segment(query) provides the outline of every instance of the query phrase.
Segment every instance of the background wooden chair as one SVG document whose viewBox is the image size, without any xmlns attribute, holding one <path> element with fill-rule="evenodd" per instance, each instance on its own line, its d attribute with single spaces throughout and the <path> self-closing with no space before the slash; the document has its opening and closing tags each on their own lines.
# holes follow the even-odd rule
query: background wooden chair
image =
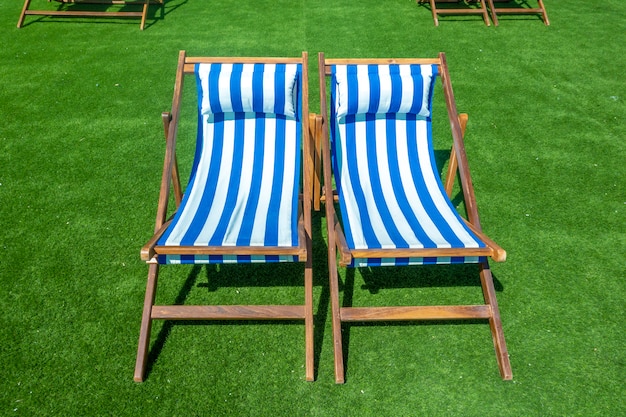
<svg viewBox="0 0 626 417">
<path fill-rule="evenodd" d="M 433 59 L 326 59 L 321 52 L 319 58 L 325 203 L 328 232 L 328 256 L 336 382 L 344 383 L 344 369 L 342 324 L 351 322 L 437 320 L 485 320 L 489 322 L 501 375 L 505 379 L 511 379 L 512 375 L 488 259 L 505 261 L 506 252 L 482 233 L 463 138 L 463 131 L 467 117 L 458 115 L 444 53 Z M 362 267 L 374 271 L 376 267 L 476 263 L 484 298 L 484 304 L 473 305 L 358 307 L 340 304 L 337 262 L 340 266 L 356 268 Z M 453 143 L 446 184 L 442 183 L 437 170 L 433 148 L 431 110 L 433 86 L 437 78 L 441 78 Z M 467 220 L 460 216 L 449 199 L 457 171 L 460 179 Z M 330 118 L 327 106 L 326 77 L 330 77 Z M 338 191 L 338 209 L 335 204 L 333 183 Z"/>
<path fill-rule="evenodd" d="M 495 26 L 499 25 L 497 14 L 533 14 L 540 15 L 545 25 L 550 25 L 546 10 L 544 5 L 543 0 L 537 0 L 538 7 L 534 8 L 532 7 L 528 7 L 528 0 L 488 0 L 492 19 Z M 496 8 L 495 3 L 509 3 L 510 5 Z"/>
<path fill-rule="evenodd" d="M 148 13 L 149 5 L 154 4 L 163 5 L 163 0 L 129 0 L 131 1 L 120 0 L 53 0 L 62 4 L 62 6 L 69 5 L 78 5 L 82 4 L 101 5 L 137 6 L 138 10 L 134 11 L 125 10 L 113 11 L 90 10 L 86 9 L 82 10 L 72 10 L 62 7 L 57 10 L 30 10 L 31 0 L 25 0 L 24 5 L 17 24 L 18 29 L 22 26 L 27 15 L 53 16 L 66 17 L 110 17 L 133 18 L 140 18 L 140 30 L 144 29 Z"/>
<path fill-rule="evenodd" d="M 311 182 L 307 68 L 307 53 L 298 58 L 223 58 L 189 57 L 182 50 L 179 59 L 171 113 L 163 115 L 167 143 L 154 235 L 142 249 L 141 256 L 149 265 L 149 270 L 134 377 L 136 381 L 143 381 L 150 343 L 150 331 L 153 320 L 303 320 L 305 325 L 305 348 L 306 380 L 313 380 L 313 334 L 311 226 Z M 160 265 L 225 263 L 253 263 L 299 262 L 304 264 L 304 297 L 301 305 L 155 305 L 157 281 Z M 197 78 L 198 104 L 198 133 L 195 157 L 189 182 L 183 195 L 179 182 L 176 148 L 184 78 L 187 74 Z M 172 192 L 172 184 L 176 211 L 168 220 L 168 206 Z"/>
<path fill-rule="evenodd" d="M 475 4 L 470 4 L 456 0 L 419 0 L 420 3 L 424 3 L 429 2 L 435 26 L 439 26 L 439 15 L 481 15 L 486 25 L 490 26 L 489 16 L 486 7 L 485 0 L 476 0 L 472 2 Z M 443 3 L 444 7 L 438 7 L 438 3 Z M 462 7 L 457 3 L 463 3 L 463 7 Z M 451 6 L 452 3 L 456 3 L 456 5 Z"/>
</svg>

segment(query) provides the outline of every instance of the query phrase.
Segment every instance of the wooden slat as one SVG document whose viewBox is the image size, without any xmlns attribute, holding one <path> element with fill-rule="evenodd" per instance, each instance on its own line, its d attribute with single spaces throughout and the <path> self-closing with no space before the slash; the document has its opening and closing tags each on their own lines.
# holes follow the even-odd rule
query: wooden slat
<svg viewBox="0 0 626 417">
<path fill-rule="evenodd" d="M 63 16 L 70 17 L 74 16 L 95 17 L 142 17 L 143 13 L 141 12 L 115 12 L 81 11 L 51 11 L 33 10 L 29 10 L 24 13 L 27 15 L 34 15 L 57 16 Z"/>
<path fill-rule="evenodd" d="M 452 14 L 456 15 L 475 14 L 482 14 L 485 12 L 481 9 L 441 9 L 437 8 L 437 14 Z"/>
<path fill-rule="evenodd" d="M 75 4 L 77 5 L 88 4 L 126 6 L 143 6 L 141 11 L 109 11 L 67 10 L 29 10 L 30 4 L 30 0 L 25 0 L 23 9 L 17 24 L 18 28 L 22 27 L 26 15 L 31 15 L 65 17 L 109 17 L 132 18 L 141 18 L 140 29 L 144 30 L 149 5 L 157 4 L 162 5 L 164 0 L 131 0 L 127 1 L 123 0 L 55 0 L 60 3 L 65 4 Z"/>
<path fill-rule="evenodd" d="M 350 252 L 354 258 L 364 259 L 365 258 L 395 258 L 418 257 L 458 257 L 462 256 L 466 257 L 479 256 L 492 256 L 494 252 L 489 246 L 484 248 L 467 248 L 463 249 L 451 248 L 437 248 L 415 249 L 408 248 L 386 249 L 354 249 Z"/>
<path fill-rule="evenodd" d="M 368 321 L 398 321 L 421 320 L 444 320 L 467 319 L 489 319 L 492 315 L 489 305 L 469 305 L 465 306 L 418 306 L 396 307 L 347 307 L 341 308 L 341 322 Z"/>
<path fill-rule="evenodd" d="M 463 219 L 465 223 L 477 236 L 484 243 L 490 248 L 492 249 L 493 253 L 490 255 L 493 260 L 497 262 L 504 262 L 506 259 L 506 251 L 486 235 L 480 230 L 473 225 L 467 220 Z"/>
<path fill-rule="evenodd" d="M 151 319 L 183 320 L 280 320 L 301 319 L 305 319 L 305 306 L 297 305 L 266 306 L 240 305 L 191 306 L 168 306 L 156 305 L 152 307 Z"/>
<path fill-rule="evenodd" d="M 539 14 L 543 13 L 543 9 L 537 8 L 496 8 L 496 12 L 498 13 L 507 14 Z"/>
<path fill-rule="evenodd" d="M 66 4 L 73 4 L 77 5 L 84 4 L 91 4 L 114 5 L 143 5 L 147 3 L 150 4 L 162 4 L 162 0 L 160 1 L 155 0 L 151 0 L 147 2 L 144 0 L 131 0 L 127 1 L 123 0 L 55 0 L 58 2 Z"/>
<path fill-rule="evenodd" d="M 291 63 L 302 64 L 302 58 L 282 57 L 262 57 L 258 58 L 252 57 L 187 57 L 184 66 L 184 71 L 186 74 L 190 74 L 194 72 L 195 64 L 200 63 L 265 63 L 269 64 L 284 63 Z"/>
<path fill-rule="evenodd" d="M 325 67 L 325 75 L 330 75 L 330 67 L 333 65 L 348 65 L 371 64 L 385 65 L 392 64 L 417 64 L 424 65 L 431 64 L 438 65 L 441 63 L 439 58 L 382 58 L 378 59 L 356 58 L 351 58 L 345 59 L 325 59 L 324 63 Z"/>
<path fill-rule="evenodd" d="M 306 260 L 306 252 L 304 248 L 298 247 L 270 247 L 240 246 L 155 246 L 153 251 L 157 254 L 166 255 L 228 255 L 288 255 L 303 256 Z"/>
</svg>

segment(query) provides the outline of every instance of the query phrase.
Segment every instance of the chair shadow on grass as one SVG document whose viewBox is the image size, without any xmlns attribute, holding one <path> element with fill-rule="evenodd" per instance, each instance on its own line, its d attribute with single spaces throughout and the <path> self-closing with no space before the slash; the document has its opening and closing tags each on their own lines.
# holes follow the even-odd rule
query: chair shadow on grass
<svg viewBox="0 0 626 417">
<path fill-rule="evenodd" d="M 484 23 L 479 14 L 447 14 L 445 15 L 439 15 L 438 18 L 441 21 L 463 21 L 461 22 L 470 21 L 477 21 L 484 24 Z M 457 2 L 444 3 L 437 3 L 437 9 L 443 11 L 451 9 L 464 9 L 471 10 L 475 9 L 475 4 L 468 4 L 462 1 Z M 417 0 L 417 6 L 426 9 L 432 16 L 432 9 L 428 0 Z"/>
<path fill-rule="evenodd" d="M 34 23 L 57 22 L 62 21 L 65 23 L 83 23 L 86 21 L 96 24 L 137 24 L 137 18 L 132 18 L 119 16 L 93 17 L 47 16 L 43 15 L 41 16 L 31 15 L 33 16 L 23 22 L 22 27 L 28 26 Z M 127 12 L 141 11 L 141 4 L 132 4 L 124 5 L 100 3 L 92 3 L 78 1 L 71 3 L 59 3 L 55 11 L 72 11 L 105 12 L 114 7 L 114 11 Z M 154 3 L 149 6 L 144 29 L 151 27 L 158 21 L 163 21 L 165 17 L 184 5 L 189 1 L 187 0 L 163 0 L 162 4 Z"/>
<path fill-rule="evenodd" d="M 360 290 L 366 291 L 371 295 L 375 295 L 385 290 L 406 289 L 411 295 L 415 295 L 412 299 L 417 301 L 412 305 L 419 305 L 419 298 L 428 300 L 429 296 L 420 296 L 416 293 L 421 289 L 438 288 L 452 288 L 471 287 L 475 288 L 482 298 L 482 293 L 477 264 L 461 264 L 457 265 L 422 265 L 395 267 L 357 268 L 363 280 Z M 396 321 L 358 322 L 342 323 L 342 340 L 344 367 L 347 375 L 349 369 L 350 327 L 394 326 L 434 326 L 468 324 L 485 324 L 488 320 L 470 319 L 468 320 L 440 320 Z M 356 268 L 347 268 L 344 283 L 339 282 L 340 290 L 344 294 L 341 303 L 342 307 L 353 307 L 355 298 L 355 284 Z M 504 291 L 503 284 L 493 275 L 494 288 L 498 292 Z M 426 304 L 437 304 L 427 300 Z M 467 298 L 472 299 L 471 293 Z"/>
<path fill-rule="evenodd" d="M 184 305 L 193 290 L 203 289 L 213 294 L 223 288 L 271 288 L 288 287 L 301 290 L 302 303 L 304 303 L 304 263 L 273 263 L 271 264 L 200 265 L 193 266 L 172 304 L 177 305 Z M 314 296 L 313 304 L 314 314 L 314 378 L 317 379 L 319 362 L 321 354 L 325 328 L 330 302 L 330 296 L 326 255 L 322 251 L 327 247 L 321 235 L 321 217 L 317 212 L 312 215 L 314 264 L 313 269 L 313 289 L 321 286 L 320 296 Z M 146 367 L 146 377 L 150 374 L 171 333 L 176 326 L 212 325 L 225 326 L 248 325 L 252 323 L 259 325 L 294 325 L 303 326 L 303 320 L 282 320 L 278 322 L 273 320 L 219 320 L 215 321 L 205 320 L 165 320 L 149 351 Z M 304 329 L 302 330 L 302 345 L 304 354 Z M 275 299 L 271 301 L 278 304 L 280 300 Z M 314 311 L 317 304 L 317 312 Z"/>
</svg>

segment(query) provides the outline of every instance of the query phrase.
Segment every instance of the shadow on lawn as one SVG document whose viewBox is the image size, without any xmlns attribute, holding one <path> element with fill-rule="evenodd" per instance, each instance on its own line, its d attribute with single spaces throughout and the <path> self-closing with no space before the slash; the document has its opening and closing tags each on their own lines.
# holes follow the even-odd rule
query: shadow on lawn
<svg viewBox="0 0 626 417">
<path fill-rule="evenodd" d="M 477 264 L 460 264 L 458 265 L 437 265 L 369 268 L 359 268 L 358 271 L 362 277 L 363 285 L 359 288 L 368 292 L 372 295 L 379 294 L 381 290 L 404 289 L 415 292 L 422 288 L 449 288 L 470 287 L 481 288 L 479 273 L 479 268 Z M 434 326 L 468 324 L 484 324 L 488 323 L 487 319 L 470 319 L 468 320 L 432 320 L 360 322 L 342 323 L 342 343 L 344 363 L 344 369 L 347 375 L 349 369 L 350 331 L 352 327 L 395 326 Z M 347 268 L 345 282 L 340 284 L 340 290 L 344 294 L 340 304 L 344 307 L 352 307 L 354 302 L 356 269 L 352 268 Z M 498 293 L 504 290 L 502 283 L 493 275 L 494 288 Z M 414 305 L 421 305 L 416 295 Z M 435 303 L 427 301 L 425 303 L 430 305 Z"/>
<path fill-rule="evenodd" d="M 194 265 L 172 304 L 177 305 L 184 305 L 194 288 L 203 288 L 211 292 L 216 292 L 221 288 L 264 287 L 271 288 L 286 287 L 301 288 L 304 299 L 304 263 L 280 263 L 278 264 Z M 321 215 L 314 213 L 312 217 L 314 266 L 313 271 L 313 288 L 321 286 L 320 296 L 314 298 L 314 312 L 317 304 L 317 313 L 314 313 L 314 376 L 317 380 L 319 363 L 330 302 L 330 293 L 328 283 L 328 272 L 326 255 L 327 247 L 321 233 Z M 147 378 L 161 353 L 171 333 L 175 326 L 214 325 L 222 326 L 247 325 L 253 323 L 257 325 L 273 325 L 282 324 L 303 326 L 303 320 L 280 320 L 280 322 L 269 320 L 221 320 L 217 321 L 199 320 L 183 320 L 179 321 L 165 320 L 149 352 L 145 374 Z M 304 336 L 301 341 L 304 347 Z M 281 300 L 275 300 L 276 304 Z M 202 279 L 203 274 L 206 280 Z"/>
<path fill-rule="evenodd" d="M 142 10 L 142 4 L 138 1 L 129 1 L 129 4 L 122 5 L 118 4 L 108 4 L 104 3 L 91 2 L 87 1 L 83 2 L 79 1 L 68 3 L 59 1 L 56 11 L 79 12 L 138 12 Z M 87 20 L 92 23 L 97 24 L 107 23 L 124 24 L 136 24 L 137 18 L 110 15 L 101 17 L 77 16 L 50 16 L 42 15 L 35 18 L 30 18 L 24 21 L 22 27 L 28 26 L 34 23 L 58 22 L 61 18 L 64 22 L 83 23 Z M 150 4 L 146 18 L 145 28 L 149 28 L 157 22 L 164 20 L 166 15 L 170 14 L 188 2 L 188 0 L 165 0 L 160 4 L 156 2 Z"/>
</svg>

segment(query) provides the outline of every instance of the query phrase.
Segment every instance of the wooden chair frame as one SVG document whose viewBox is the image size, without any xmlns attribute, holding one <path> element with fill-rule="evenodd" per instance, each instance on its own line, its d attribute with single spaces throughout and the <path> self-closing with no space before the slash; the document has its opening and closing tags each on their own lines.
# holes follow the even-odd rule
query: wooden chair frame
<svg viewBox="0 0 626 417">
<path fill-rule="evenodd" d="M 149 269 L 134 377 L 137 382 L 143 381 L 149 350 L 151 326 L 153 320 L 305 320 L 305 346 L 306 380 L 312 381 L 314 377 L 312 245 L 311 207 L 312 201 L 312 179 L 313 173 L 312 162 L 313 146 L 310 135 L 314 131 L 309 128 L 307 67 L 308 63 L 308 55 L 304 51 L 301 58 L 225 58 L 187 57 L 185 51 L 180 51 L 171 112 L 165 112 L 162 116 L 166 138 L 165 158 L 160 190 L 154 235 L 141 250 L 141 258 L 149 264 Z M 175 205 L 178 209 L 183 197 L 176 156 L 176 145 L 182 94 L 185 75 L 194 75 L 194 64 L 211 62 L 230 63 L 302 63 L 302 98 L 303 170 L 303 184 L 299 207 L 299 247 L 289 248 L 275 247 L 166 247 L 157 245 L 158 238 L 163 234 L 171 220 L 167 220 L 168 202 L 173 189 Z M 156 258 L 159 254 L 182 254 L 194 255 L 206 254 L 215 255 L 226 254 L 249 255 L 290 255 L 297 256 L 299 261 L 304 263 L 304 301 L 302 305 L 232 305 L 188 306 L 183 305 L 165 306 L 154 305 L 159 267 Z"/>
<path fill-rule="evenodd" d="M 149 6 L 153 4 L 163 5 L 164 0 L 131 0 L 127 1 L 123 0 L 53 0 L 63 4 L 90 4 L 113 5 L 131 5 L 142 6 L 140 11 L 115 11 L 117 12 L 99 11 L 55 10 L 30 10 L 31 0 L 25 0 L 24 5 L 17 24 L 17 28 L 21 28 L 27 15 L 53 16 L 68 17 L 106 17 L 141 18 L 140 29 L 144 29 L 147 17 Z"/>
<path fill-rule="evenodd" d="M 537 0 L 538 6 L 537 8 L 533 8 L 519 7 L 515 8 L 507 7 L 496 7 L 493 2 L 505 2 L 508 0 L 486 0 L 489 2 L 489 6 L 491 13 L 491 17 L 494 23 L 497 27 L 499 24 L 497 14 L 537 14 L 541 15 L 543 21 L 546 26 L 549 26 L 550 24 L 544 4 L 542 0 Z"/>
<path fill-rule="evenodd" d="M 488 256 L 498 262 L 506 259 L 506 252 L 482 233 L 463 139 L 467 118 L 466 114 L 458 114 L 444 54 L 440 53 L 437 59 L 325 59 L 324 54 L 319 53 L 319 65 L 322 149 L 324 191 L 325 196 L 334 196 L 331 162 L 326 84 L 326 77 L 331 74 L 331 66 L 338 64 L 390 64 L 394 63 L 431 64 L 438 64 L 451 129 L 453 142 L 445 186 L 447 194 L 451 195 L 457 172 L 459 176 L 467 214 L 467 225 L 488 245 L 484 250 L 408 249 L 383 249 L 354 251 L 349 249 L 335 209 L 335 205 L 329 202 L 337 199 L 324 198 L 328 232 L 328 256 L 336 384 L 345 382 L 341 323 L 354 322 L 377 321 L 454 320 L 488 320 L 492 335 L 497 360 L 502 378 L 506 380 L 512 379 L 512 373 L 501 322 L 492 275 L 487 261 L 479 264 L 479 273 L 485 304 L 475 305 L 388 307 L 342 307 L 339 303 L 339 291 L 337 261 L 338 256 L 340 266 L 347 266 L 353 258 L 380 257 L 398 257 L 463 256 Z"/>
</svg>

